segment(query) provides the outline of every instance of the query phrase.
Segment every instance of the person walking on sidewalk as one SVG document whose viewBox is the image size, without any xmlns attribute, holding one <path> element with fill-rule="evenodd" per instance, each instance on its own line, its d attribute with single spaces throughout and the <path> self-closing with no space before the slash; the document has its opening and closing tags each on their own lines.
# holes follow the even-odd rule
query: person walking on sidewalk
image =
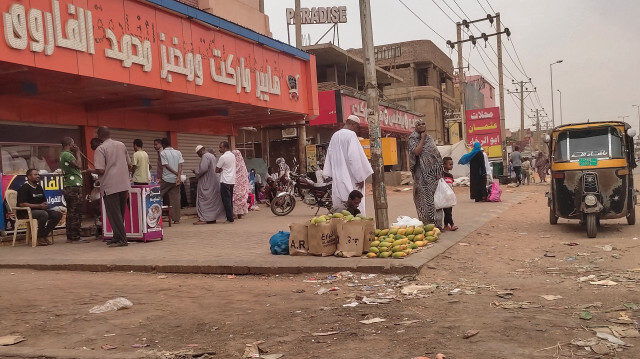
<svg viewBox="0 0 640 359">
<path fill-rule="evenodd" d="M 134 153 L 132 157 L 132 166 L 131 170 L 133 183 L 135 185 L 148 185 L 150 181 L 150 168 L 149 157 L 146 151 L 143 150 L 143 143 L 141 139 L 135 139 L 133 142 Z"/>
<path fill-rule="evenodd" d="M 61 144 L 63 148 L 59 160 L 59 167 L 63 173 L 63 193 L 66 204 L 67 211 L 66 222 L 66 230 L 67 242 L 72 243 L 83 243 L 87 241 L 80 238 L 80 231 L 82 223 L 82 211 L 83 179 L 81 169 L 81 161 L 79 155 L 79 148 L 75 145 L 74 140 L 70 137 L 62 137 Z"/>
<path fill-rule="evenodd" d="M 110 129 L 104 126 L 98 128 L 97 134 L 102 143 L 96 150 L 94 156 L 95 172 L 99 175 L 100 189 L 101 195 L 104 202 L 105 210 L 108 219 L 113 231 L 113 239 L 106 243 L 111 247 L 120 247 L 128 245 L 124 222 L 124 217 L 127 204 L 130 187 L 129 173 L 130 159 L 127 148 L 122 142 L 111 139 Z"/>
<path fill-rule="evenodd" d="M 236 179 L 233 194 L 233 202 L 234 214 L 237 219 L 240 219 L 248 213 L 248 199 L 250 190 L 249 181 L 249 175 L 242 155 L 239 150 L 230 151 L 234 154 L 236 161 Z"/>
<path fill-rule="evenodd" d="M 521 168 L 522 172 L 522 183 L 528 185 L 530 184 L 531 165 L 528 158 L 526 157 L 525 157 L 522 162 Z"/>
<path fill-rule="evenodd" d="M 218 160 L 216 167 L 216 173 L 220 173 L 220 189 L 221 197 L 227 219 L 227 223 L 234 223 L 233 199 L 234 187 L 236 179 L 236 169 L 237 167 L 235 155 L 230 150 L 229 142 L 224 141 L 219 144 L 219 150 L 222 155 Z"/>
<path fill-rule="evenodd" d="M 40 184 L 40 176 L 37 169 L 28 169 L 26 173 L 27 182 L 20 187 L 17 192 L 17 203 L 18 207 L 31 207 L 32 218 L 38 220 L 37 245 L 44 246 L 52 244 L 46 239 L 60 221 L 62 217 L 62 213 L 48 209 L 48 205 L 44 190 Z M 25 217 L 18 217 L 21 219 L 27 218 Z"/>
<path fill-rule="evenodd" d="M 201 159 L 198 169 L 194 171 L 195 176 L 197 180 L 197 193 L 196 204 L 198 220 L 192 224 L 197 225 L 216 223 L 217 220 L 225 217 L 225 212 L 220 193 L 220 181 L 219 176 L 216 172 L 216 167 L 218 160 L 213 154 L 208 152 L 204 146 L 198 145 L 196 148 L 196 153 Z"/>
<path fill-rule="evenodd" d="M 470 191 L 470 198 L 475 200 L 475 202 L 483 202 L 487 200 L 487 168 L 485 162 L 484 156 L 481 150 L 481 144 L 478 142 L 474 142 L 473 148 L 469 153 L 465 154 L 459 159 L 458 164 L 469 164 L 470 172 L 469 171 Z"/>
<path fill-rule="evenodd" d="M 174 224 L 179 224 L 181 212 L 181 197 L 180 188 L 182 172 L 182 167 L 184 160 L 181 152 L 171 147 L 169 140 L 166 138 L 162 138 L 164 150 L 160 153 L 162 166 L 163 166 L 162 177 L 160 181 L 161 196 L 163 197 L 168 193 L 169 205 L 172 205 L 171 213 Z"/>
<path fill-rule="evenodd" d="M 510 156 L 510 162 L 512 166 L 516 176 L 517 186 L 518 186 L 522 184 L 521 172 L 522 160 L 521 154 L 519 151 L 519 147 L 515 146 L 513 151 Z"/>
</svg>

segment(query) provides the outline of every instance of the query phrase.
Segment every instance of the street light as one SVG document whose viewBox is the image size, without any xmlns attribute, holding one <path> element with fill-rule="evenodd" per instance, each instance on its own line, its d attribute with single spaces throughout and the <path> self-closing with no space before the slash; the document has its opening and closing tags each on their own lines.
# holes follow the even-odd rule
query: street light
<svg viewBox="0 0 640 359">
<path fill-rule="evenodd" d="M 638 105 L 632 105 L 632 106 L 637 108 L 638 112 L 639 127 L 637 133 L 638 131 L 638 137 L 640 140 L 640 106 Z"/>
<path fill-rule="evenodd" d="M 562 102 L 562 93 L 560 89 L 557 89 L 558 93 L 559 91 L 560 97 L 560 111 L 561 113 L 560 122 L 561 126 L 563 123 L 563 119 Z"/>
<path fill-rule="evenodd" d="M 551 88 L 551 93 L 552 97 L 551 101 L 552 105 L 552 124 L 554 128 L 555 126 L 555 118 L 554 105 L 554 101 L 553 76 L 552 67 L 554 64 L 558 64 L 563 62 L 563 60 L 559 60 L 555 62 L 550 64 L 550 68 Z"/>
</svg>

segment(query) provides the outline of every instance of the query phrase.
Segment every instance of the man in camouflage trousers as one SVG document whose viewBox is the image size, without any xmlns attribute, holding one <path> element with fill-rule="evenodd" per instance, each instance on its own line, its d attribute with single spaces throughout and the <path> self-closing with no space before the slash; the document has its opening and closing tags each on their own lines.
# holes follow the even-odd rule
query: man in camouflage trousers
<svg viewBox="0 0 640 359">
<path fill-rule="evenodd" d="M 69 137 L 64 137 L 61 141 L 63 149 L 60 155 L 59 167 L 63 172 L 64 176 L 63 181 L 63 191 L 67 209 L 66 224 L 67 243 L 83 243 L 87 241 L 80 238 L 80 230 L 82 222 L 82 190 L 83 182 L 81 169 L 81 163 L 79 157 L 79 149 L 75 144 L 73 139 Z"/>
</svg>

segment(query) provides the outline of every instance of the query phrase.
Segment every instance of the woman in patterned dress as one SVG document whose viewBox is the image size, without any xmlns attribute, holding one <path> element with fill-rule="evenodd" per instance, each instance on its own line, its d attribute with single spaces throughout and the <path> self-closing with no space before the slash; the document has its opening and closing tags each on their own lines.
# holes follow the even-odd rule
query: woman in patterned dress
<svg viewBox="0 0 640 359">
<path fill-rule="evenodd" d="M 244 215 L 248 213 L 248 196 L 250 188 L 249 187 L 249 176 L 243 157 L 239 150 L 233 150 L 232 152 L 236 158 L 236 182 L 233 189 L 233 213 L 239 220 Z"/>
<path fill-rule="evenodd" d="M 415 130 L 410 136 L 408 141 L 409 153 L 409 162 L 414 182 L 414 188 L 413 195 L 419 219 L 425 224 L 436 223 L 436 210 L 434 204 L 434 196 L 439 180 L 442 176 L 443 170 L 443 161 L 439 152 L 433 139 L 426 131 L 426 123 L 420 118 L 415 125 Z"/>
</svg>

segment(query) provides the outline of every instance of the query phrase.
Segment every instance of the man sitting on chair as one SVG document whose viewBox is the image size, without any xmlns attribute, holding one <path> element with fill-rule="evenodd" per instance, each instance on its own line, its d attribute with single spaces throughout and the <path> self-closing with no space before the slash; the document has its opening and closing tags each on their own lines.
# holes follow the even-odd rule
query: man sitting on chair
<svg viewBox="0 0 640 359">
<path fill-rule="evenodd" d="M 50 244 L 47 238 L 61 219 L 62 215 L 60 212 L 48 209 L 48 204 L 42 187 L 39 183 L 40 179 L 40 175 L 36 169 L 30 169 L 26 171 L 27 182 L 20 187 L 17 193 L 17 205 L 20 207 L 30 207 L 33 219 L 38 221 L 37 245 L 45 246 Z"/>
</svg>

